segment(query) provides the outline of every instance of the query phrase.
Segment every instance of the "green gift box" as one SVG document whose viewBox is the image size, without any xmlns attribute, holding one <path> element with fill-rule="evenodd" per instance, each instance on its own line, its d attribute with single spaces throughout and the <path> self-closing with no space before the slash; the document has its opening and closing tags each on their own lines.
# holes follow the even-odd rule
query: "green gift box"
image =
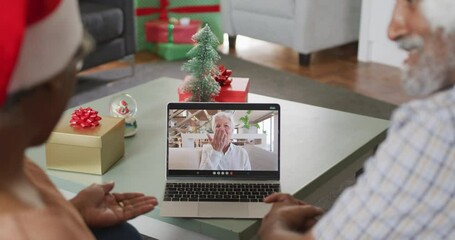
<svg viewBox="0 0 455 240">
<path fill-rule="evenodd" d="M 136 30 L 136 48 L 138 51 L 148 49 L 145 34 L 145 23 L 150 20 L 159 19 L 165 20 L 171 18 L 175 18 L 179 19 L 185 17 L 201 21 L 203 26 L 207 23 L 222 44 L 223 38 L 223 33 L 221 27 L 220 5 L 219 4 L 220 0 L 200 0 L 196 1 L 188 0 L 135 0 Z"/>
<path fill-rule="evenodd" d="M 157 54 L 166 60 L 171 61 L 175 60 L 186 59 L 187 57 L 186 55 L 188 51 L 194 47 L 194 45 L 192 44 L 185 44 L 163 43 L 154 43 L 146 42 L 146 48 L 147 50 Z"/>
</svg>

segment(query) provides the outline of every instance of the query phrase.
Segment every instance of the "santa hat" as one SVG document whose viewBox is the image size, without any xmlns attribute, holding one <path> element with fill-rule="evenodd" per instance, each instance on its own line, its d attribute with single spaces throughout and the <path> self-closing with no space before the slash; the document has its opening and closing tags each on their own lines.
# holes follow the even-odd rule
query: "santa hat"
<svg viewBox="0 0 455 240">
<path fill-rule="evenodd" d="M 9 94 L 35 86 L 49 79 L 66 67 L 80 45 L 83 34 L 77 0 L 13 0 L 2 3 L 0 10 L 0 106 L 2 106 L 7 95 Z"/>
</svg>

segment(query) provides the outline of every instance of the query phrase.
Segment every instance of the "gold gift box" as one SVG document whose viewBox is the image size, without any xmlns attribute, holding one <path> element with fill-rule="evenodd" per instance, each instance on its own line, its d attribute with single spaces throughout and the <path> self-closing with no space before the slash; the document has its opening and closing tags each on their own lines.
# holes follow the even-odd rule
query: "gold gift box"
<svg viewBox="0 0 455 240">
<path fill-rule="evenodd" d="M 52 169 L 86 173 L 102 175 L 115 163 L 124 155 L 124 132 L 125 124 L 123 118 L 108 117 L 103 116 L 99 126 L 92 128 L 74 128 L 70 126 L 69 121 L 72 116 L 65 116 L 60 121 L 51 134 L 46 144 L 46 160 L 47 168 Z"/>
</svg>

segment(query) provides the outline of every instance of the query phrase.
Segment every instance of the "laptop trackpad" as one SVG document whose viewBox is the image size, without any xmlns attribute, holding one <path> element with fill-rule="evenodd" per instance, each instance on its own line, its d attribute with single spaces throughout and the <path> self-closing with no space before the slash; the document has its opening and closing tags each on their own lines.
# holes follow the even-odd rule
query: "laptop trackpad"
<svg viewBox="0 0 455 240">
<path fill-rule="evenodd" d="M 198 213 L 199 217 L 228 218 L 246 218 L 249 214 L 249 210 L 248 203 L 233 203 L 225 202 L 221 203 L 217 202 L 199 202 Z"/>
</svg>

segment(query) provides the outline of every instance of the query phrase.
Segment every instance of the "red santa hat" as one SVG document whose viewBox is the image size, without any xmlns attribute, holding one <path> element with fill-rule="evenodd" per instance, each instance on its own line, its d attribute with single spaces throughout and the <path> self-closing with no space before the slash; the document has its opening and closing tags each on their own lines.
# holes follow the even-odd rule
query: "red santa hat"
<svg viewBox="0 0 455 240">
<path fill-rule="evenodd" d="M 78 6 L 77 0 L 13 0 L 2 3 L 0 10 L 0 106 L 2 106 L 7 95 L 15 92 L 35 86 L 47 80 L 65 68 L 81 43 L 83 33 Z"/>
</svg>

